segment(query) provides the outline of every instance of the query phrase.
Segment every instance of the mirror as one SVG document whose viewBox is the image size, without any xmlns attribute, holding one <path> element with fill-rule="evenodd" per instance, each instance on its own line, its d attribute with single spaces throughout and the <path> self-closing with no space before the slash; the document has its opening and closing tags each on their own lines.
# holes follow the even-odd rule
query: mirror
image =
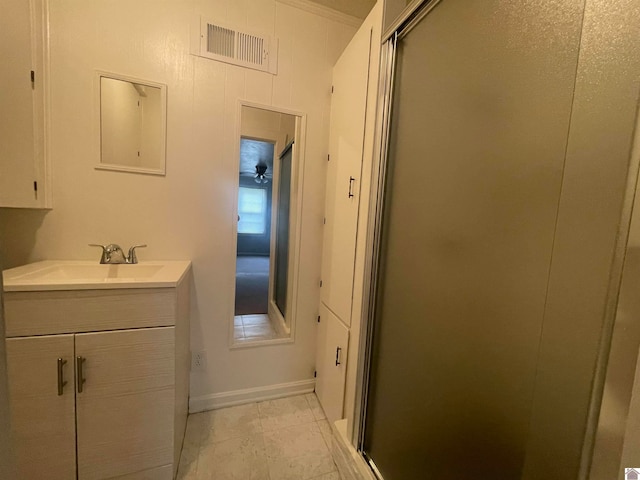
<svg viewBox="0 0 640 480">
<path fill-rule="evenodd" d="M 292 341 L 294 327 L 297 286 L 295 280 L 297 266 L 301 201 L 298 193 L 301 189 L 303 116 L 282 110 L 241 103 L 238 141 L 237 240 L 233 329 L 232 346 L 253 346 L 268 343 Z"/>
<path fill-rule="evenodd" d="M 97 99 L 97 110 L 99 114 L 99 162 L 96 168 L 102 169 L 161 175 L 165 175 L 166 113 L 166 86 L 162 84 L 120 75 L 103 72 L 98 72 L 96 81 Z"/>
</svg>

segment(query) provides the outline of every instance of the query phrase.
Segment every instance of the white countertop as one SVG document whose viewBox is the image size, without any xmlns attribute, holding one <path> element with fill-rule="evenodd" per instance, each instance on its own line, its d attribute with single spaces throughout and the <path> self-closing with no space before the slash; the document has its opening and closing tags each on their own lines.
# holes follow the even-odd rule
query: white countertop
<svg viewBox="0 0 640 480">
<path fill-rule="evenodd" d="M 73 290 L 140 288 L 152 288 L 175 287 L 187 273 L 192 265 L 190 261 L 146 261 L 135 264 L 108 264 L 102 265 L 95 261 L 72 261 L 48 260 L 33 263 L 3 271 L 4 292 L 27 291 Z"/>
</svg>

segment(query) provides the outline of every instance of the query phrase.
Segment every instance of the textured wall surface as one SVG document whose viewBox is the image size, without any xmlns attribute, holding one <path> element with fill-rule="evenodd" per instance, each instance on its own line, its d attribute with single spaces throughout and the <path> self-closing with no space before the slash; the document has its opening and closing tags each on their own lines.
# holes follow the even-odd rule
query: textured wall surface
<svg viewBox="0 0 640 480">
<path fill-rule="evenodd" d="M 43 259 L 98 259 L 98 253 L 87 243 L 116 242 L 126 248 L 133 243 L 146 243 L 150 246 L 139 254 L 139 259 L 191 259 L 194 278 L 191 320 L 191 349 L 207 352 L 208 369 L 192 376 L 191 396 L 203 396 L 241 389 L 306 380 L 313 378 L 325 176 L 330 102 L 331 68 L 355 31 L 353 26 L 272 0 L 106 1 L 61 0 L 50 3 L 51 72 L 51 159 L 53 166 L 53 211 L 0 209 L 0 242 L 6 267 Z M 239 99 L 300 111 L 307 115 L 299 304 L 295 343 L 261 348 L 230 350 L 228 344 L 234 282 L 236 240 L 233 234 L 238 178 L 238 161 L 236 157 Z M 167 176 L 163 177 L 94 170 L 98 152 L 94 82 L 96 68 L 168 84 L 167 129 Z M 259 31 L 279 37 L 279 63 L 277 76 L 190 55 L 193 18 L 199 15 L 241 28 Z"/>
</svg>

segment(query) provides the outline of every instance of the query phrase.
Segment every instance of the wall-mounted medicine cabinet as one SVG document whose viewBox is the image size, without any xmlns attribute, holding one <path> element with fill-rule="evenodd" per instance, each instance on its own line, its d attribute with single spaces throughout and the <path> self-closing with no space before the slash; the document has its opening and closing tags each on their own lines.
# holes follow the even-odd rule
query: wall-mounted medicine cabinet
<svg viewBox="0 0 640 480">
<path fill-rule="evenodd" d="M 165 175 L 166 117 L 166 85 L 123 75 L 98 71 L 95 78 L 98 134 L 99 160 L 96 169 L 113 170 L 160 175 Z"/>
</svg>

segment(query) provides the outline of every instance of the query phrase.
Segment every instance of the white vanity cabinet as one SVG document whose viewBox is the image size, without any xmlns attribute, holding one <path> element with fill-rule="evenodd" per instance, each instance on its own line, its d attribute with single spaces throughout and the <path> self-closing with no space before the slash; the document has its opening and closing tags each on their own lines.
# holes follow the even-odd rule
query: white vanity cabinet
<svg viewBox="0 0 640 480">
<path fill-rule="evenodd" d="M 95 333 L 11 338 L 7 338 L 8 370 L 14 439 L 20 478 L 70 479 L 76 477 L 76 437 L 78 479 L 104 479 L 167 465 L 168 474 L 163 478 L 171 478 L 170 466 L 173 462 L 173 422 L 175 377 L 174 352 L 175 327 L 165 327 Z M 80 393 L 77 359 L 83 361 L 83 387 Z M 58 394 L 58 357 L 64 362 L 61 366 L 61 390 Z"/>
<path fill-rule="evenodd" d="M 170 479 L 175 476 L 186 425 L 189 377 L 189 281 L 186 275 L 172 288 L 143 288 L 49 291 L 5 291 L 6 340 L 13 441 L 19 478 L 74 479 Z"/>
</svg>

